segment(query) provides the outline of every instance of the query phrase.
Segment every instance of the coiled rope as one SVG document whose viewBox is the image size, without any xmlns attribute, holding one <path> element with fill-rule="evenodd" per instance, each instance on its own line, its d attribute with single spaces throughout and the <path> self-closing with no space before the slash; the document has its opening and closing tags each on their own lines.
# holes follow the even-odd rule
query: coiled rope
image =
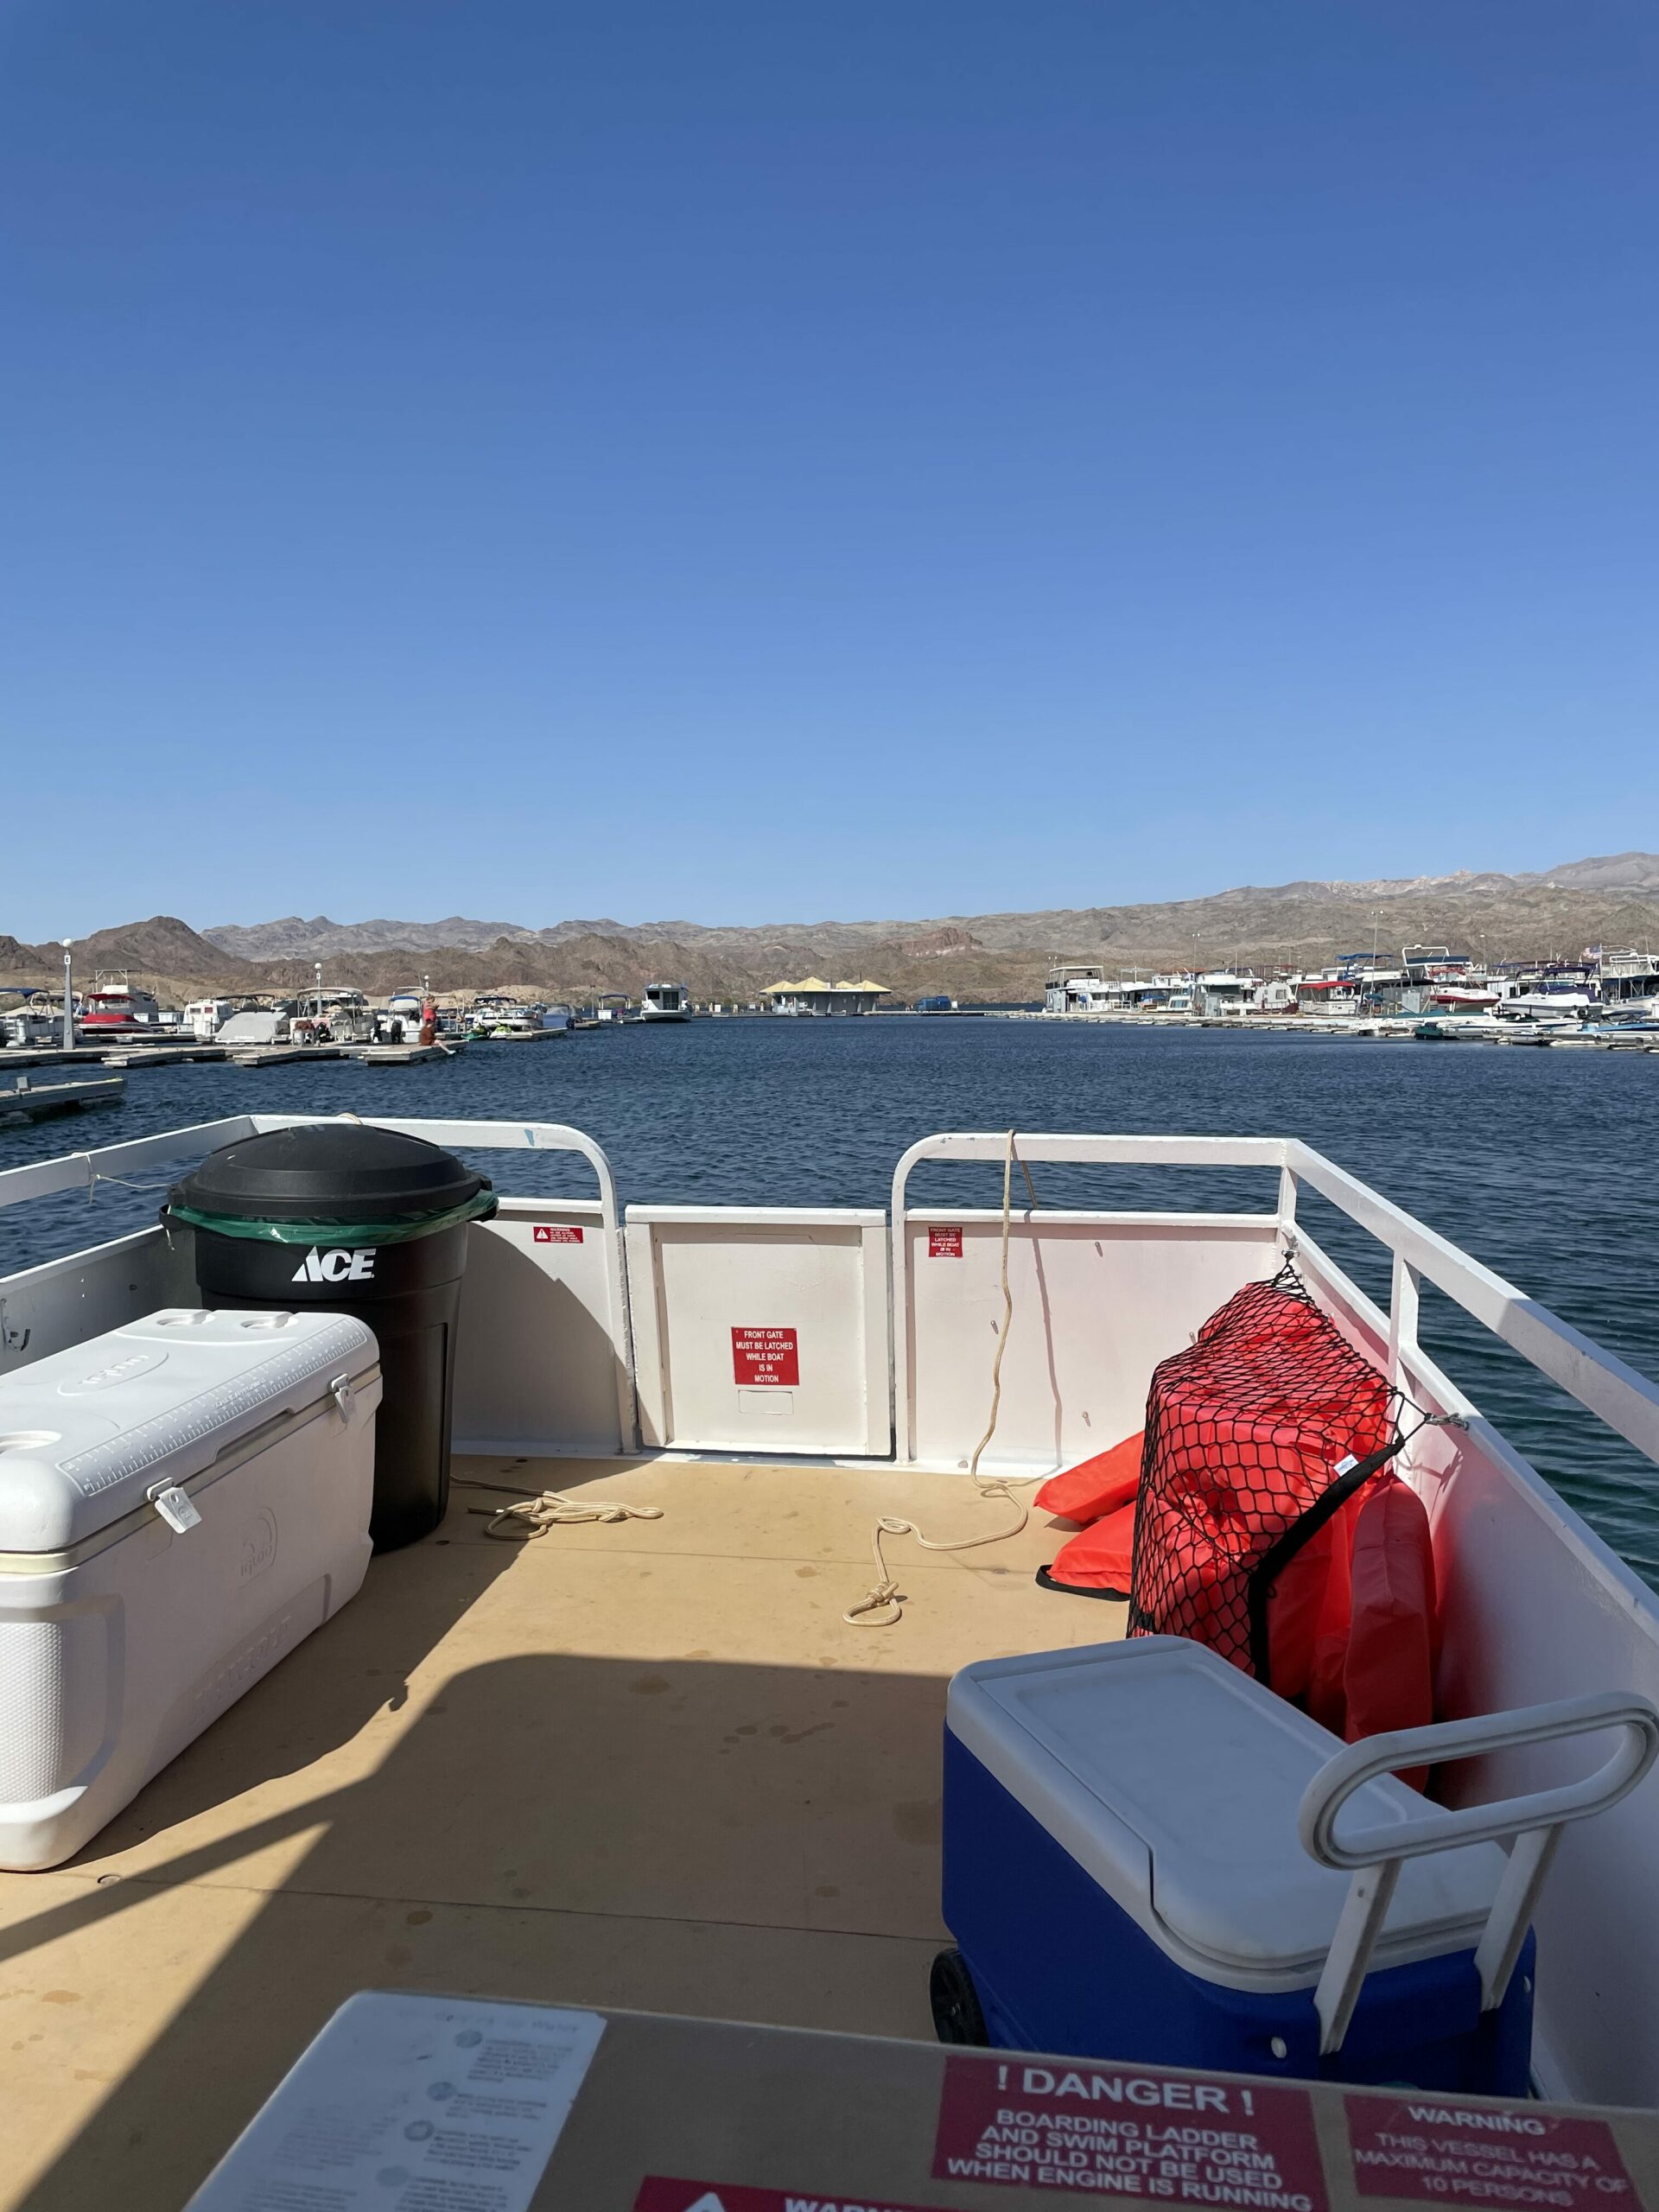
<svg viewBox="0 0 1659 2212">
<path fill-rule="evenodd" d="M 531 1541 L 555 1527 L 599 1522 L 613 1524 L 632 1520 L 653 1520 L 664 1517 L 663 1508 L 632 1505 L 610 1498 L 581 1500 L 550 1489 L 534 1495 L 515 1495 L 513 1503 L 499 1508 L 468 1508 L 469 1514 L 487 1521 L 482 1535 L 501 1541 Z M 506 1491 L 508 1486 L 461 1479 L 457 1486 L 477 1490 Z"/>
<path fill-rule="evenodd" d="M 992 1369 L 992 1394 L 987 1427 L 973 1452 L 968 1472 L 982 1501 L 1001 1497 L 1015 1508 L 1017 1517 L 1009 1527 L 955 1540 L 929 1539 L 916 1522 L 899 1516 L 880 1516 L 874 1525 L 872 1547 L 877 1577 L 864 1599 L 843 1612 L 842 1621 L 855 1627 L 876 1628 L 896 1624 L 902 1618 L 905 1599 L 887 1568 L 883 1541 L 888 1536 L 911 1535 L 925 1552 L 954 1553 L 1007 1541 L 1022 1531 L 1028 1522 L 1029 1508 L 1014 1495 L 1015 1489 L 1045 1478 L 1041 1476 L 981 1478 L 980 1458 L 995 1433 L 1000 1413 L 1001 1369 L 1014 1306 L 1008 1276 L 1012 1174 L 1016 1158 L 1016 1132 L 1008 1130 L 1005 1152 L 1001 1232 L 1001 1286 L 1004 1308 Z M 1038 1201 L 1027 1164 L 1020 1160 L 1033 1211 Z M 894 1224 L 895 1234 L 903 1234 L 902 1224 Z"/>
</svg>

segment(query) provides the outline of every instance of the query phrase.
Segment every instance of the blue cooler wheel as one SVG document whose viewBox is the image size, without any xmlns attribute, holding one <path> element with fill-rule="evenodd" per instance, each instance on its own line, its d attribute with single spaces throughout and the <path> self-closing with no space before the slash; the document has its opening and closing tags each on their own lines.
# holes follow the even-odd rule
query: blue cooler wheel
<svg viewBox="0 0 1659 2212">
<path fill-rule="evenodd" d="M 938 1953 L 932 1963 L 930 1977 L 930 2003 L 938 2041 L 947 2045 L 988 2047 L 992 2040 L 972 1977 L 960 1950 L 947 1948 Z"/>
</svg>

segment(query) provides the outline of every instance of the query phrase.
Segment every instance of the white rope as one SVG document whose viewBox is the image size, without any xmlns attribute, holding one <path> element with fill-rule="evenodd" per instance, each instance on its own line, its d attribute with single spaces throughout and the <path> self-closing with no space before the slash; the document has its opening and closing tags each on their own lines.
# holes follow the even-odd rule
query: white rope
<svg viewBox="0 0 1659 2212">
<path fill-rule="evenodd" d="M 499 1509 L 472 1509 L 474 1512 L 489 1513 L 483 1535 L 494 1538 L 531 1540 L 558 1526 L 599 1522 L 613 1524 L 632 1520 L 653 1520 L 664 1517 L 663 1508 L 632 1505 L 615 1500 L 582 1501 L 550 1489 Z"/>
<path fill-rule="evenodd" d="M 874 1628 L 896 1624 L 901 1618 L 905 1599 L 887 1567 L 884 1552 L 884 1537 L 908 1535 L 925 1551 L 954 1553 L 1006 1541 L 1020 1533 L 1027 1524 L 1030 1510 L 1013 1494 L 1016 1487 L 1043 1479 L 1042 1476 L 982 1478 L 979 1472 L 980 1458 L 995 1433 L 1000 1413 L 1001 1366 L 1013 1316 L 1014 1305 L 1008 1274 L 1012 1173 L 1016 1156 L 1014 1130 L 1007 1133 L 1001 1213 L 1001 1274 L 1003 1309 L 992 1370 L 992 1394 L 987 1427 L 971 1457 L 968 1471 L 981 1500 L 1001 1497 L 1014 1507 L 1018 1516 L 1010 1526 L 980 1535 L 953 1540 L 928 1539 L 916 1522 L 896 1515 L 879 1517 L 872 1536 L 876 1579 L 864 1599 L 843 1612 L 843 1622 L 855 1627 Z M 1027 1165 L 1020 1160 L 1033 1211 L 1038 1202 Z"/>
</svg>

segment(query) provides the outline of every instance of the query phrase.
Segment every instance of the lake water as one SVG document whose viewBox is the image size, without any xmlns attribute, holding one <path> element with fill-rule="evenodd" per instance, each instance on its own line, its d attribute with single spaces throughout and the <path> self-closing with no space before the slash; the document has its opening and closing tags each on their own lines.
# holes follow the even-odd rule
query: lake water
<svg viewBox="0 0 1659 2212">
<path fill-rule="evenodd" d="M 851 1021 L 712 1020 L 584 1033 L 540 1045 L 474 1045 L 456 1061 L 397 1070 L 339 1062 L 260 1070 L 186 1065 L 130 1072 L 124 1104 L 78 1119 L 0 1130 L 0 1166 L 243 1111 L 340 1111 L 566 1122 L 594 1136 L 611 1157 L 621 1201 L 886 1205 L 896 1159 L 918 1136 L 948 1129 L 1294 1135 L 1304 1138 L 1649 1375 L 1659 1376 L 1659 1055 L 1523 1050 L 1025 1021 L 886 1017 Z M 1433 1293 L 1424 1293 L 1423 1342 L 1528 1458 L 1656 1587 L 1659 1587 L 1659 1479 L 1648 1464 Z M 1036 1168 L 1039 1200 L 1055 1205 L 1271 1205 L 1274 1179 L 1250 1173 Z M 153 1220 L 162 1192 L 100 1185 L 92 1201 L 77 1194 L 0 1214 L 0 1274 Z M 1308 1229 L 1371 1294 L 1387 1301 L 1387 1257 L 1331 1210 L 1305 1198 Z M 480 1154 L 505 1191 L 591 1192 L 578 1165 L 553 1154 Z M 926 1169 L 911 1180 L 917 1201 L 996 1205 L 1001 1170 Z"/>
</svg>

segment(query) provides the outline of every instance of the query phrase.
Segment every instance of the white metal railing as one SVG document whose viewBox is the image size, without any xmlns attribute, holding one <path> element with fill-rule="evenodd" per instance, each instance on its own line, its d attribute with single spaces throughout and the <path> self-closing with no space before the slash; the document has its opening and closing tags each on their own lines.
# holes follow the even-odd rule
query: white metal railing
<svg viewBox="0 0 1659 2212">
<path fill-rule="evenodd" d="M 1550 1311 L 1306 1144 L 1286 1141 L 1280 1216 L 1287 1231 L 1294 1223 L 1296 1185 L 1304 1182 L 1389 1249 L 1395 1261 L 1389 1315 L 1390 1360 L 1395 1366 L 1417 1356 L 1418 1285 L 1427 1280 L 1649 1459 L 1659 1464 L 1659 1386 L 1588 1338 Z"/>
<path fill-rule="evenodd" d="M 1026 1162 L 1279 1170 L 1278 1227 L 1288 1245 L 1296 1237 L 1296 1192 L 1306 1184 L 1389 1249 L 1395 1265 L 1388 1324 L 1391 1380 L 1408 1366 L 1426 1364 L 1417 1344 L 1418 1286 L 1427 1280 L 1654 1462 L 1659 1465 L 1659 1386 L 1584 1336 L 1558 1316 L 1306 1145 L 1296 1139 L 1014 1133 L 1015 1157 Z M 1001 1165 L 1007 1156 L 1007 1131 L 936 1134 L 909 1147 L 894 1170 L 892 1196 L 893 1332 L 896 1416 L 912 1392 L 906 1195 L 910 1173 L 924 1160 Z"/>
<path fill-rule="evenodd" d="M 1016 1133 L 1017 1155 L 1028 1162 L 1278 1170 L 1277 1227 L 1287 1242 L 1296 1236 L 1295 1207 L 1300 1186 L 1314 1190 L 1389 1250 L 1395 1266 L 1388 1325 L 1390 1368 L 1427 1365 L 1417 1343 L 1418 1286 L 1427 1281 L 1655 1463 L 1659 1463 L 1659 1386 L 1298 1139 Z M 624 1436 L 634 1433 L 627 1285 L 613 1176 L 605 1153 L 585 1132 L 553 1123 L 375 1118 L 372 1124 L 462 1147 L 563 1151 L 585 1158 L 597 1178 L 609 1281 L 611 1335 L 622 1376 Z M 67 1190 L 94 1188 L 99 1179 L 118 1180 L 154 1164 L 195 1156 L 239 1138 L 330 1116 L 240 1115 L 189 1128 L 0 1171 L 0 1208 Z M 924 1160 L 1001 1165 L 1008 1142 L 1005 1132 L 936 1134 L 910 1147 L 896 1166 L 891 1190 L 891 1359 L 897 1414 L 911 1386 L 906 1194 L 911 1171 Z"/>
<path fill-rule="evenodd" d="M 94 1190 L 99 1180 L 124 1181 L 132 1171 L 160 1163 L 199 1158 L 228 1143 L 284 1128 L 342 1119 L 466 1149 L 556 1151 L 580 1155 L 593 1168 L 598 1181 L 608 1307 L 607 1327 L 614 1357 L 620 1431 L 626 1449 L 637 1439 L 632 1344 L 625 1258 L 613 1171 L 605 1152 L 590 1136 L 571 1127 L 554 1123 L 414 1119 L 352 1115 L 257 1114 L 238 1116 L 0 1172 L 0 1208 L 69 1190 Z"/>
<path fill-rule="evenodd" d="M 1314 1994 L 1324 2056 L 1342 2047 L 1405 1859 L 1483 1842 L 1509 1844 L 1508 1861 L 1475 1953 L 1483 2012 L 1502 2004 L 1565 1826 L 1607 1810 L 1637 1786 L 1659 1757 L 1659 1713 L 1647 1698 L 1621 1690 L 1372 1736 L 1339 1751 L 1312 1779 L 1299 1808 L 1298 1829 L 1304 1848 L 1319 1864 L 1351 1873 L 1351 1886 Z M 1453 1810 L 1427 1803 L 1420 1815 L 1338 1836 L 1337 1814 L 1357 1789 L 1383 1774 L 1616 1729 L 1620 1742 L 1599 1770 L 1567 1784 Z"/>
</svg>

